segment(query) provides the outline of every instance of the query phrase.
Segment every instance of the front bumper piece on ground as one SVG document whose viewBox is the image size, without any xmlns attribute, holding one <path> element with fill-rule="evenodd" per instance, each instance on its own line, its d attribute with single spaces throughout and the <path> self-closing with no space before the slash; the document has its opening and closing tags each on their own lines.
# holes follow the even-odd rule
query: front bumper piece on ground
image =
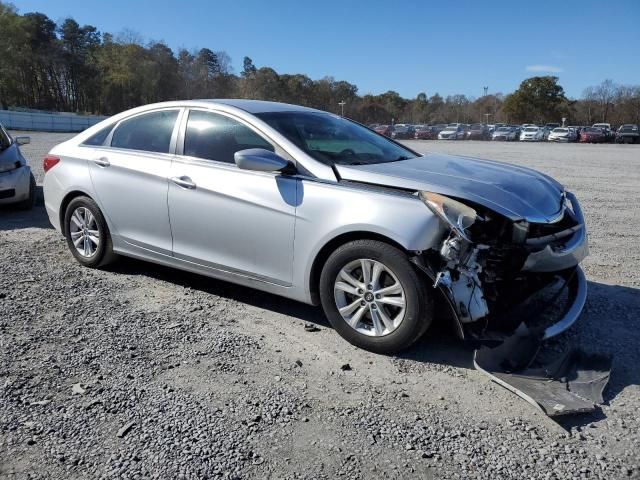
<svg viewBox="0 0 640 480">
<path fill-rule="evenodd" d="M 479 371 L 552 417 L 571 414 L 590 412 L 603 402 L 602 394 L 609 378 L 611 367 L 611 360 L 609 356 L 588 353 L 578 349 L 572 349 L 551 362 L 540 362 L 537 357 L 543 341 L 559 334 L 571 326 L 578 319 L 586 300 L 587 284 L 583 271 L 578 267 L 567 285 L 572 301 L 562 318 L 551 326 L 530 328 L 523 322 L 512 335 L 504 339 L 496 346 L 482 346 L 474 352 L 474 366 Z"/>
</svg>

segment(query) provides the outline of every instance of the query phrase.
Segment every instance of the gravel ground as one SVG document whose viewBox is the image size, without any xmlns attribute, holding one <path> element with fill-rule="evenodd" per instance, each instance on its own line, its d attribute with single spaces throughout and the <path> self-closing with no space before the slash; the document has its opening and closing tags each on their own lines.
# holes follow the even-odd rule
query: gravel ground
<svg viewBox="0 0 640 480">
<path fill-rule="evenodd" d="M 315 308 L 199 276 L 125 259 L 104 272 L 79 267 L 68 252 L 64 241 L 50 226 L 41 203 L 30 213 L 0 210 L 0 478 L 254 478 L 258 479 L 409 478 L 640 478 L 640 387 L 640 323 L 640 235 L 637 230 L 640 150 L 637 146 L 517 144 L 470 142 L 407 142 L 417 149 L 449 152 L 515 162 L 545 171 L 568 185 L 582 202 L 590 231 L 591 256 L 585 262 L 591 295 L 579 323 L 554 343 L 557 348 L 575 345 L 614 355 L 614 367 L 601 412 L 553 421 L 472 368 L 472 350 L 454 338 L 446 328 L 437 326 L 411 350 L 399 356 L 379 356 L 353 348 L 337 336 Z M 32 144 L 23 148 L 40 182 L 42 155 L 70 135 L 31 133 Z M 305 331 L 305 322 L 317 324 L 317 332 Z"/>
</svg>

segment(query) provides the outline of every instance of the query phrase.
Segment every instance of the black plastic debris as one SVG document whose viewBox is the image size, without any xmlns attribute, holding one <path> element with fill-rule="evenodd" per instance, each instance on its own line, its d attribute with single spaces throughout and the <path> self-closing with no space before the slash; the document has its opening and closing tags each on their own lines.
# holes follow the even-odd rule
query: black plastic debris
<svg viewBox="0 0 640 480">
<path fill-rule="evenodd" d="M 546 414 L 551 417 L 593 411 L 603 400 L 602 393 L 609 379 L 612 361 L 610 356 L 587 353 L 579 349 L 573 349 L 554 361 L 534 368 L 529 368 L 535 361 L 541 345 L 543 335 L 541 331 L 530 330 L 522 324 L 514 334 L 496 347 L 482 347 L 475 351 L 474 362 L 476 369 L 487 375 L 496 382 L 542 410 Z"/>
</svg>

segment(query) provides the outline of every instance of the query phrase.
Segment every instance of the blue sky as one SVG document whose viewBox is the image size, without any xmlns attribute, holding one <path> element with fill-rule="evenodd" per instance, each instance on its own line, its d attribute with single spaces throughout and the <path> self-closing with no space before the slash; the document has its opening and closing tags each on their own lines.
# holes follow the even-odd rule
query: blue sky
<svg viewBox="0 0 640 480">
<path fill-rule="evenodd" d="M 239 73 L 244 55 L 251 57 L 257 66 L 270 66 L 280 73 L 304 73 L 315 79 L 328 75 L 355 83 L 361 94 L 395 90 L 405 97 L 414 97 L 418 92 L 480 96 L 485 85 L 493 92 L 511 92 L 525 78 L 535 75 L 555 74 L 571 98 L 580 96 L 584 88 L 609 78 L 619 83 L 640 85 L 640 0 L 517 1 L 458 1 L 290 0 L 183 0 L 179 1 L 105 0 L 13 0 L 20 13 L 40 11 L 57 21 L 70 16 L 81 24 L 93 24 L 102 32 L 117 33 L 125 29 L 133 30 L 146 39 L 162 40 L 174 49 L 206 47 L 225 51 L 231 56 L 235 71 Z"/>
</svg>

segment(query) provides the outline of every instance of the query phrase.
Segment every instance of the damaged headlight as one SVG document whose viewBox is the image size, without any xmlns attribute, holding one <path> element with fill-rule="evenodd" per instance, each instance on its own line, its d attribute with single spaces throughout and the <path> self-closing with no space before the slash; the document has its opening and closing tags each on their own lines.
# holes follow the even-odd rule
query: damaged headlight
<svg viewBox="0 0 640 480">
<path fill-rule="evenodd" d="M 465 239 L 470 241 L 465 231 L 476 221 L 477 215 L 476 211 L 472 208 L 462 203 L 445 196 L 430 192 L 420 191 L 419 196 L 424 203 L 443 221 L 453 230 Z"/>
</svg>

